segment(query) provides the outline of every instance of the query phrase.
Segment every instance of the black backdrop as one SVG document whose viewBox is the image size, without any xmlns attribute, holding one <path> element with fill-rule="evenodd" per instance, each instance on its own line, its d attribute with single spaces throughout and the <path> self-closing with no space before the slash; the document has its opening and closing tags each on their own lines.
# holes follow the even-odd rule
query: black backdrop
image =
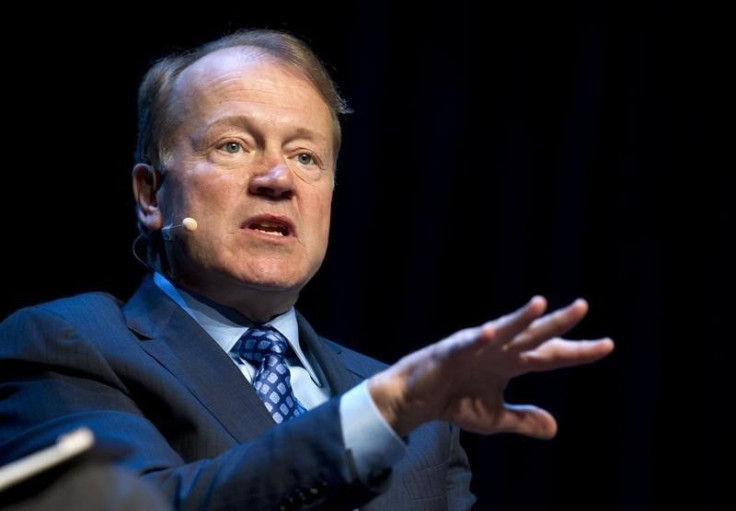
<svg viewBox="0 0 736 511">
<path fill-rule="evenodd" d="M 696 494 L 699 509 L 720 509 L 720 486 L 724 478 L 709 464 L 721 457 L 717 433 L 724 431 L 719 390 L 726 387 L 724 345 L 735 339 L 724 330 L 733 306 L 725 273 L 733 264 L 731 187 L 733 167 L 715 156 L 721 131 L 715 128 L 715 113 L 720 110 L 720 32 L 711 25 L 717 14 L 638 2 L 566 3 L 473 7 L 456 2 L 436 7 L 395 7 L 387 0 L 322 8 L 313 5 L 221 6 L 155 13 L 145 8 L 52 11 L 21 8 L 22 15 L 5 21 L 6 28 L 23 28 L 4 53 L 5 82 L 4 263 L 6 274 L 2 316 L 21 306 L 86 290 L 103 289 L 123 297 L 132 292 L 143 272 L 130 253 L 135 230 L 129 180 L 135 134 L 135 96 L 138 79 L 155 57 L 240 27 L 261 26 L 290 30 L 312 44 L 328 64 L 355 113 L 346 118 L 334 207 L 330 250 L 322 270 L 303 293 L 300 308 L 322 334 L 389 362 L 428 342 L 509 311 L 539 292 L 556 308 L 581 295 L 591 303 L 591 313 L 570 337 L 612 336 L 618 343 L 613 356 L 593 366 L 525 376 L 509 385 L 508 401 L 537 403 L 557 415 L 559 436 L 548 442 L 505 435 L 463 437 L 472 461 L 478 509 L 513 510 L 538 509 L 656 509 L 669 497 Z M 686 452 L 698 456 L 686 486 L 678 486 Z"/>
</svg>

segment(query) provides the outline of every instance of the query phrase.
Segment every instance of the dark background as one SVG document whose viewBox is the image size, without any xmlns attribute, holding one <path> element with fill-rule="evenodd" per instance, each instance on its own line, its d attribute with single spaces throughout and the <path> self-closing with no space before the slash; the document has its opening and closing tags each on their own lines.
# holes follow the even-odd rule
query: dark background
<svg viewBox="0 0 736 511">
<path fill-rule="evenodd" d="M 645 510 L 693 499 L 695 509 L 722 509 L 724 476 L 713 465 L 731 460 L 721 454 L 721 438 L 728 435 L 725 351 L 735 338 L 725 328 L 732 316 L 733 162 L 719 153 L 727 142 L 715 119 L 725 104 L 723 71 L 734 64 L 720 58 L 724 36 L 717 26 L 722 16 L 705 6 L 682 8 L 645 2 L 516 3 L 513 7 L 462 4 L 410 7 L 379 0 L 322 7 L 312 4 L 200 5 L 187 12 L 181 3 L 159 13 L 144 7 L 52 10 L 26 7 L 3 23 L 22 32 L 5 48 L 4 263 L 7 272 L 0 311 L 3 317 L 18 307 L 82 291 L 103 289 L 124 297 L 133 291 L 144 271 L 130 253 L 135 227 L 129 177 L 135 138 L 135 99 L 138 80 L 155 58 L 243 26 L 286 29 L 309 41 L 326 62 L 355 112 L 345 120 L 329 254 L 321 271 L 304 292 L 299 307 L 322 334 L 388 362 L 457 330 L 505 314 L 539 292 L 556 308 L 581 295 L 590 301 L 590 314 L 569 336 L 574 338 L 613 337 L 618 347 L 608 359 L 590 366 L 524 376 L 508 386 L 507 401 L 537 403 L 556 415 L 560 429 L 554 441 L 542 441 L 507 435 L 464 437 L 474 471 L 473 487 L 482 510 Z"/>
</svg>

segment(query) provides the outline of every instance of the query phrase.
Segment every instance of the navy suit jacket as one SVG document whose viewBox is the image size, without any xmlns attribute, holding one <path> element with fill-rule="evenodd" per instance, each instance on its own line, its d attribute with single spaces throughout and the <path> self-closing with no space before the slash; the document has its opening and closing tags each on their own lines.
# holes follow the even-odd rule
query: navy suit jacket
<svg viewBox="0 0 736 511">
<path fill-rule="evenodd" d="M 457 510 L 469 510 L 474 500 L 469 490 L 470 471 L 457 428 L 439 421 L 423 425 L 408 437 L 408 454 L 390 470 L 372 475 L 367 482 L 358 481 L 350 453 L 344 448 L 339 419 L 339 395 L 386 366 L 382 363 L 319 337 L 301 315 L 297 314 L 301 344 L 316 358 L 336 396 L 304 415 L 276 426 L 247 380 L 215 341 L 147 277 L 127 304 L 106 293 L 88 293 L 19 310 L 0 324 L 0 465 L 54 443 L 58 436 L 83 425 L 92 429 L 100 444 L 123 447 L 119 462 L 157 485 L 176 509 L 229 509 L 272 510 L 276 509 Z"/>
</svg>

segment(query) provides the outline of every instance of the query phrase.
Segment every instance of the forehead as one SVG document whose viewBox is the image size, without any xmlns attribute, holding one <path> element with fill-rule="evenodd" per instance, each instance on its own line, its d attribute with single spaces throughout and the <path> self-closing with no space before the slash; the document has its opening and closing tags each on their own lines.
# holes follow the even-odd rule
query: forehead
<svg viewBox="0 0 736 511">
<path fill-rule="evenodd" d="M 249 47 L 233 47 L 215 51 L 196 61 L 183 71 L 174 82 L 169 100 L 168 110 L 176 127 L 171 131 L 182 133 L 178 129 L 205 129 L 220 119 L 241 117 L 264 126 L 280 127 L 286 130 L 308 130 L 336 158 L 336 149 L 339 145 L 339 122 L 334 113 L 317 88 L 301 70 L 274 57 L 257 48 Z"/>
<path fill-rule="evenodd" d="M 300 71 L 257 48 L 249 47 L 232 47 L 218 50 L 203 57 L 192 64 L 181 73 L 174 83 L 174 93 L 177 98 L 194 100 L 195 105 L 212 100 L 220 102 L 238 98 L 259 103 L 272 101 L 284 106 L 308 104 L 318 108 L 322 107 L 329 113 L 329 107 L 313 83 Z"/>
</svg>

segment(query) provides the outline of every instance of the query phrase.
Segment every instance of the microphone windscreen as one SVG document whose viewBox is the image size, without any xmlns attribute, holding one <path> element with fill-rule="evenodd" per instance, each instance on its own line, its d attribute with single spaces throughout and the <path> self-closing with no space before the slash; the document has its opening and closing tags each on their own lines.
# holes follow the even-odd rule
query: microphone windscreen
<svg viewBox="0 0 736 511">
<path fill-rule="evenodd" d="M 197 221 L 190 217 L 188 217 L 183 219 L 182 224 L 186 230 L 191 232 L 196 230 L 198 226 Z"/>
</svg>

